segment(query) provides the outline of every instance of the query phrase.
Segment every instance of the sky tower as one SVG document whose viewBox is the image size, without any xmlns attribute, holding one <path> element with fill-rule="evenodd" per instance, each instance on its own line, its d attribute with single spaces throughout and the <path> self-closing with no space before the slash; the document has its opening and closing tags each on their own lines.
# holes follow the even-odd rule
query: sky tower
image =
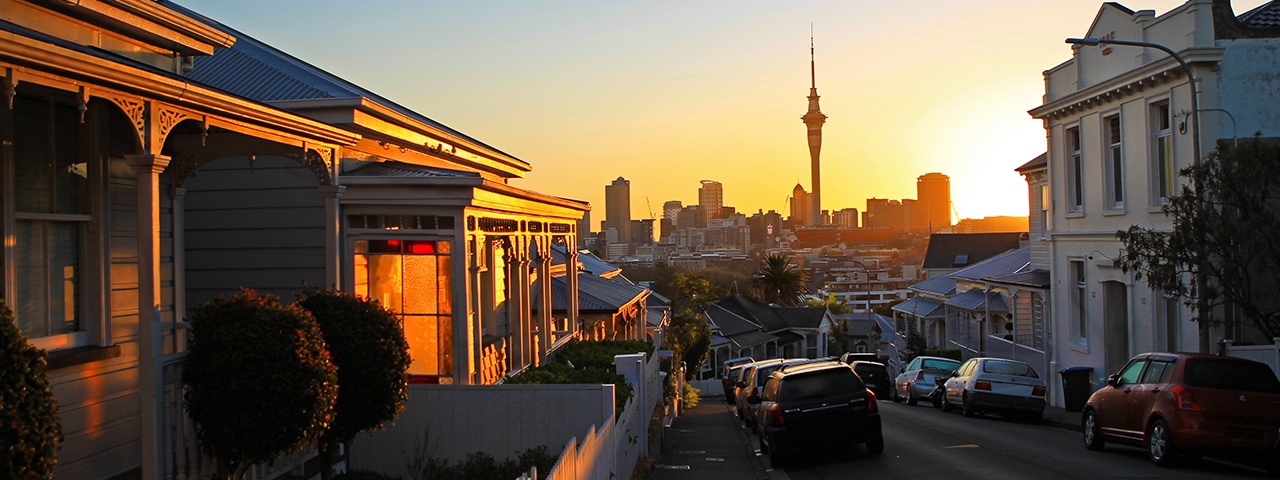
<svg viewBox="0 0 1280 480">
<path fill-rule="evenodd" d="M 801 118 L 807 127 L 808 144 L 811 158 L 812 192 L 812 209 L 810 213 L 809 226 L 821 226 L 821 209 L 820 168 L 821 130 L 827 116 L 820 112 L 819 103 L 819 96 L 816 89 L 816 78 L 813 39 L 811 32 L 811 86 L 808 98 L 808 112 Z"/>
</svg>

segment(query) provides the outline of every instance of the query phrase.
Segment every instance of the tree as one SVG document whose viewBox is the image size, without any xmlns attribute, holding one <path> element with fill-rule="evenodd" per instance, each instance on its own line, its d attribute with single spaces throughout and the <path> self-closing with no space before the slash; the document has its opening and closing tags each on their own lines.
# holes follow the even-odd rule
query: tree
<svg viewBox="0 0 1280 480">
<path fill-rule="evenodd" d="M 1191 186 L 1183 186 L 1161 209 L 1172 218 L 1172 230 L 1164 231 L 1135 225 L 1116 234 L 1124 246 L 1115 263 L 1159 292 L 1179 298 L 1195 312 L 1193 320 L 1210 326 L 1222 323 L 1211 315 L 1215 309 L 1225 306 L 1234 308 L 1244 320 L 1244 326 L 1254 327 L 1267 338 L 1280 337 L 1280 302 L 1275 301 L 1274 294 L 1280 286 L 1280 243 L 1275 242 L 1274 233 L 1280 230 L 1280 145 L 1264 142 L 1257 135 L 1235 147 L 1221 145 L 1201 163 L 1180 170 L 1179 175 L 1189 180 Z M 1207 308 L 1203 312 L 1195 306 L 1202 301 Z"/>
<path fill-rule="evenodd" d="M 0 477 L 18 479 L 51 479 L 57 464 L 58 450 L 62 437 L 57 401 L 47 381 L 45 353 L 31 345 L 16 325 L 13 312 L 0 299 Z"/>
<path fill-rule="evenodd" d="M 187 387 L 184 397 L 188 412 L 197 425 L 197 437 L 205 450 L 215 456 L 220 478 L 242 478 L 252 465 L 272 461 L 280 455 L 298 451 L 317 442 L 333 420 L 338 388 L 336 369 L 331 362 L 320 328 L 308 312 L 296 306 L 281 306 L 273 295 L 259 295 L 251 289 L 241 289 L 230 298 L 223 297 L 198 305 L 191 320 L 191 345 L 182 377 Z"/>
<path fill-rule="evenodd" d="M 675 359 L 691 367 L 686 375 L 691 378 L 697 371 L 696 366 L 701 365 L 706 359 L 710 350 L 710 325 L 705 315 L 706 308 L 728 296 L 726 291 L 693 272 L 679 272 L 668 282 L 655 285 L 655 290 L 672 302 L 672 319 L 663 338 L 663 348 L 672 351 Z"/>
<path fill-rule="evenodd" d="M 760 268 L 755 271 L 752 276 L 752 283 L 758 299 L 765 303 L 787 306 L 799 305 L 805 290 L 805 276 L 802 270 L 792 264 L 786 256 L 781 254 L 771 254 L 764 258 Z"/>
<path fill-rule="evenodd" d="M 321 438 L 320 451 L 325 464 L 321 477 L 330 477 L 338 444 L 349 443 L 358 433 L 381 428 L 401 412 L 407 399 L 408 371 L 411 361 L 401 319 L 374 300 L 331 289 L 310 289 L 300 295 L 297 303 L 314 317 L 321 331 L 332 362 L 337 369 L 338 394 L 335 406 L 335 416 Z"/>
</svg>

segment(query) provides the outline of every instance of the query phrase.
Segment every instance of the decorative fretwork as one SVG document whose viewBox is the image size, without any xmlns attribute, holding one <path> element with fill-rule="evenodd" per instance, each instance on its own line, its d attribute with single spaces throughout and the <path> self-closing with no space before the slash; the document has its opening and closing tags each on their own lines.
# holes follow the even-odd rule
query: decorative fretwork
<svg viewBox="0 0 1280 480">
<path fill-rule="evenodd" d="M 556 223 L 551 223 L 548 230 L 552 233 L 571 233 L 573 228 L 572 224 Z"/>
<path fill-rule="evenodd" d="M 539 233 L 543 232 L 545 223 L 540 222 L 528 222 L 528 232 L 533 233 Z"/>
<path fill-rule="evenodd" d="M 144 144 L 144 139 L 146 139 L 146 116 L 147 106 L 145 102 L 139 99 L 126 97 L 115 95 L 110 95 L 106 97 L 120 109 L 130 121 L 137 135 L 138 144 Z M 159 153 L 157 152 L 146 152 L 149 153 Z"/>
<path fill-rule="evenodd" d="M 495 233 L 510 233 L 519 231 L 520 225 L 516 220 L 481 217 L 478 221 L 480 231 Z"/>
<path fill-rule="evenodd" d="M 321 184 L 326 186 L 334 184 L 330 173 L 329 164 L 315 149 L 309 149 L 304 152 L 284 154 L 288 157 L 292 158 L 300 163 L 313 173 L 313 174 Z"/>
<path fill-rule="evenodd" d="M 503 337 L 483 347 L 481 356 L 480 369 L 480 383 L 483 385 L 492 385 L 505 376 L 507 372 L 508 355 L 507 338 Z"/>
<path fill-rule="evenodd" d="M 199 168 L 213 159 L 213 157 L 192 155 L 182 155 L 171 158 L 167 171 L 171 173 L 173 182 L 175 188 L 182 188 L 186 180 L 193 176 Z"/>
<path fill-rule="evenodd" d="M 168 136 L 172 131 L 174 127 L 185 120 L 201 120 L 203 123 L 203 118 L 186 112 L 164 106 L 158 107 L 158 119 L 157 117 L 158 135 L 156 145 L 163 146 Z"/>
</svg>

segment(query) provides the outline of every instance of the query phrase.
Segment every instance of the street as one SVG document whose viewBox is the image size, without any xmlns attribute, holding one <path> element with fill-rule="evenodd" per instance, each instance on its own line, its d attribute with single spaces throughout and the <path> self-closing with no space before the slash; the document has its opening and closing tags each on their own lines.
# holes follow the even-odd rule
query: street
<svg viewBox="0 0 1280 480">
<path fill-rule="evenodd" d="M 1150 463 L 1142 449 L 1111 445 L 1099 452 L 1085 450 L 1078 433 L 1037 424 L 1005 420 L 997 416 L 962 417 L 959 413 L 945 413 L 925 405 L 917 406 L 880 402 L 886 446 L 884 455 L 870 456 L 862 447 L 831 449 L 797 457 L 794 465 L 782 470 L 771 470 L 767 454 L 760 458 L 772 479 L 808 480 L 813 479 L 911 478 L 988 479 L 1020 478 L 1049 479 L 1150 478 L 1267 478 L 1263 471 L 1211 460 L 1188 460 L 1175 469 L 1159 468 Z M 758 452 L 758 441 L 752 434 L 749 439 Z"/>
</svg>

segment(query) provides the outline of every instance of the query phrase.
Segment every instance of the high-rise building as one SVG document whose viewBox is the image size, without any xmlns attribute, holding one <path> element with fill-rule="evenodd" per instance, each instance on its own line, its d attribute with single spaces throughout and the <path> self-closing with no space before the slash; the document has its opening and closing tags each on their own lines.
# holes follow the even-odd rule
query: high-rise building
<svg viewBox="0 0 1280 480">
<path fill-rule="evenodd" d="M 631 220 L 630 238 L 632 243 L 636 245 L 646 245 L 654 243 L 654 219 L 643 219 L 639 220 Z"/>
<path fill-rule="evenodd" d="M 619 176 L 618 178 L 605 187 L 605 204 L 606 210 L 603 224 L 606 229 L 615 229 L 617 236 L 617 242 L 626 243 L 630 242 L 631 225 L 630 182 Z"/>
<path fill-rule="evenodd" d="M 866 200 L 866 212 L 863 222 L 866 229 L 887 229 L 899 232 L 904 230 L 907 225 L 907 220 L 904 216 L 904 208 L 902 202 L 895 200 L 872 198 Z"/>
<path fill-rule="evenodd" d="M 683 207 L 682 202 L 678 200 L 673 200 L 669 201 L 666 201 L 663 206 L 663 218 L 670 219 L 673 225 L 678 225 L 677 219 L 680 211 Z"/>
<path fill-rule="evenodd" d="M 721 183 L 713 180 L 701 180 L 701 185 L 698 191 L 699 205 L 703 210 L 706 221 L 716 217 L 720 209 L 723 205 L 723 187 Z"/>
<path fill-rule="evenodd" d="M 790 202 L 790 216 L 787 221 L 792 225 L 811 225 L 814 219 L 811 210 L 813 206 L 811 199 L 811 194 L 805 191 L 801 185 L 797 184 L 793 189 Z"/>
<path fill-rule="evenodd" d="M 930 233 L 937 232 L 951 226 L 951 205 L 949 176 L 935 172 L 922 175 L 917 179 L 917 199 L 924 212 L 924 217 Z"/>
<path fill-rule="evenodd" d="M 811 160 L 812 193 L 810 198 L 811 204 L 808 210 L 809 220 L 805 224 L 816 226 L 821 224 L 821 210 L 820 164 L 819 159 L 822 140 L 821 131 L 827 116 L 820 112 L 819 103 L 819 96 L 816 89 L 816 74 L 813 41 L 811 36 L 811 86 L 808 98 L 808 112 L 801 118 L 806 125 L 808 144 Z"/>
<path fill-rule="evenodd" d="M 853 229 L 859 227 L 859 210 L 855 208 L 846 208 L 835 211 L 833 215 L 833 219 L 832 223 L 843 229 Z"/>
</svg>

